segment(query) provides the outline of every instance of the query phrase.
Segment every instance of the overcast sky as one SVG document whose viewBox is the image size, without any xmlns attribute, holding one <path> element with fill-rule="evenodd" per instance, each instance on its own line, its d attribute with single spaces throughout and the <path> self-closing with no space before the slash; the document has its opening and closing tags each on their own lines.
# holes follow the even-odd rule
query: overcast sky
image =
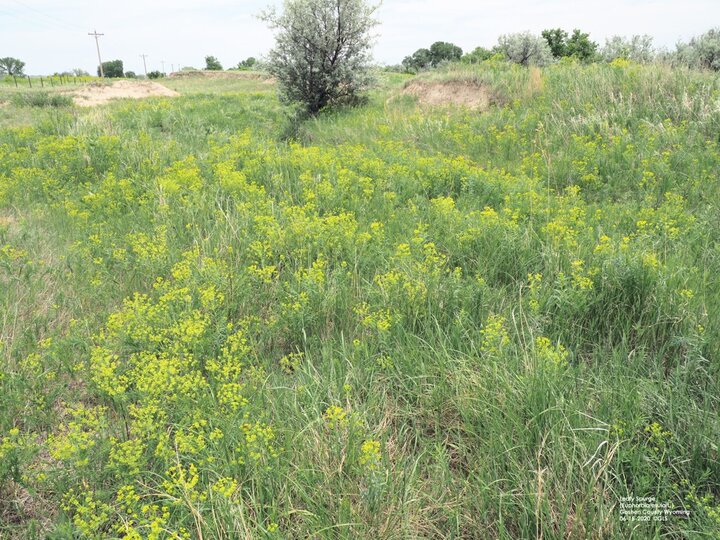
<svg viewBox="0 0 720 540">
<path fill-rule="evenodd" d="M 86 34 L 94 29 L 105 34 L 100 40 L 102 60 L 123 59 L 125 69 L 143 73 L 141 53 L 147 54 L 148 70 L 160 69 L 164 59 L 166 71 L 181 66 L 203 67 L 205 55 L 215 55 L 226 68 L 249 56 L 260 57 L 272 47 L 273 36 L 255 16 L 267 5 L 281 5 L 281 0 L 0 0 L 0 57 L 11 56 L 26 61 L 26 73 L 43 74 L 80 68 L 93 72 L 97 64 L 94 39 Z M 538 33 L 543 29 L 561 27 L 569 31 L 576 27 L 588 32 L 601 44 L 610 35 L 651 34 L 657 45 L 672 48 L 678 40 L 686 40 L 720 23 L 720 0 L 385 0 L 377 13 L 381 23 L 375 50 L 375 60 L 390 64 L 399 63 L 403 57 L 438 40 L 451 41 L 468 51 L 479 45 L 492 46 L 501 34 L 528 30 Z"/>
</svg>

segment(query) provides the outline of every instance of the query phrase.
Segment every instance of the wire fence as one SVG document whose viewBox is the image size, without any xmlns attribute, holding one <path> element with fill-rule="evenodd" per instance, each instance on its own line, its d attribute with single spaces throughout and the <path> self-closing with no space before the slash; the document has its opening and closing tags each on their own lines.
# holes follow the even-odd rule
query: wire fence
<svg viewBox="0 0 720 540">
<path fill-rule="evenodd" d="M 86 76 L 59 75 L 49 76 L 24 76 L 6 75 L 1 79 L 4 84 L 19 88 L 23 87 L 28 88 L 48 88 L 83 84 L 96 80 L 96 77 Z"/>
</svg>

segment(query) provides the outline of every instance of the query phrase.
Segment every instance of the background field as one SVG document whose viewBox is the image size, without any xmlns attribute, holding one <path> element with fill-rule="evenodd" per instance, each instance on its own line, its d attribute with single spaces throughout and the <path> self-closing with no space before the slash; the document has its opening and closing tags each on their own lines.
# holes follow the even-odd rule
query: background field
<svg viewBox="0 0 720 540">
<path fill-rule="evenodd" d="M 273 86 L 261 80 L 164 80 L 180 97 L 116 103 L 84 111 L 63 103 L 25 106 L 0 89 L 0 538 L 717 538 L 720 522 L 719 403 L 720 217 L 720 84 L 713 74 L 620 62 L 584 66 L 568 63 L 530 70 L 499 61 L 420 75 L 425 85 L 461 81 L 493 97 L 488 111 L 420 106 L 404 89 L 408 76 L 382 73 L 368 104 L 302 121 L 277 100 Z M 659 521 L 621 520 L 624 497 L 648 497 L 690 514 Z"/>
</svg>

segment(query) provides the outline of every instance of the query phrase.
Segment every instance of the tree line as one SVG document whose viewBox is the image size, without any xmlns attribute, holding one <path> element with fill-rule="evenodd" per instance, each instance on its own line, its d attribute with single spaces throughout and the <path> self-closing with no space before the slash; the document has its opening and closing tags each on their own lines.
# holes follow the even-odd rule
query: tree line
<svg viewBox="0 0 720 540">
<path fill-rule="evenodd" d="M 442 63 L 456 61 L 471 64 L 475 64 L 494 58 L 514 62 L 525 66 L 532 65 L 542 66 L 564 59 L 572 59 L 586 63 L 623 59 L 639 63 L 661 61 L 677 66 L 706 69 L 720 70 L 720 28 L 710 30 L 685 42 L 678 43 L 674 51 L 655 48 L 650 35 L 614 36 L 608 38 L 602 47 L 590 38 L 590 34 L 575 28 L 571 33 L 559 28 L 545 29 L 538 35 L 528 32 L 508 34 L 500 36 L 496 45 L 490 48 L 478 47 L 465 55 L 459 46 L 444 42 L 436 42 L 429 48 L 421 48 L 404 58 L 397 70 L 415 73 L 436 67 Z"/>
</svg>

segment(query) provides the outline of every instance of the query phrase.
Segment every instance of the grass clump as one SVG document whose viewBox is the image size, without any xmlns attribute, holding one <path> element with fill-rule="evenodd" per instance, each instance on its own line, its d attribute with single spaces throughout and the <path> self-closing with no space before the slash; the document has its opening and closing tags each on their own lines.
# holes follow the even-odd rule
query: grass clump
<svg viewBox="0 0 720 540">
<path fill-rule="evenodd" d="M 52 93 L 37 91 L 32 92 L 12 93 L 11 103 L 18 107 L 56 108 L 61 108 L 70 107 L 74 104 L 71 96 L 57 93 Z"/>
</svg>

